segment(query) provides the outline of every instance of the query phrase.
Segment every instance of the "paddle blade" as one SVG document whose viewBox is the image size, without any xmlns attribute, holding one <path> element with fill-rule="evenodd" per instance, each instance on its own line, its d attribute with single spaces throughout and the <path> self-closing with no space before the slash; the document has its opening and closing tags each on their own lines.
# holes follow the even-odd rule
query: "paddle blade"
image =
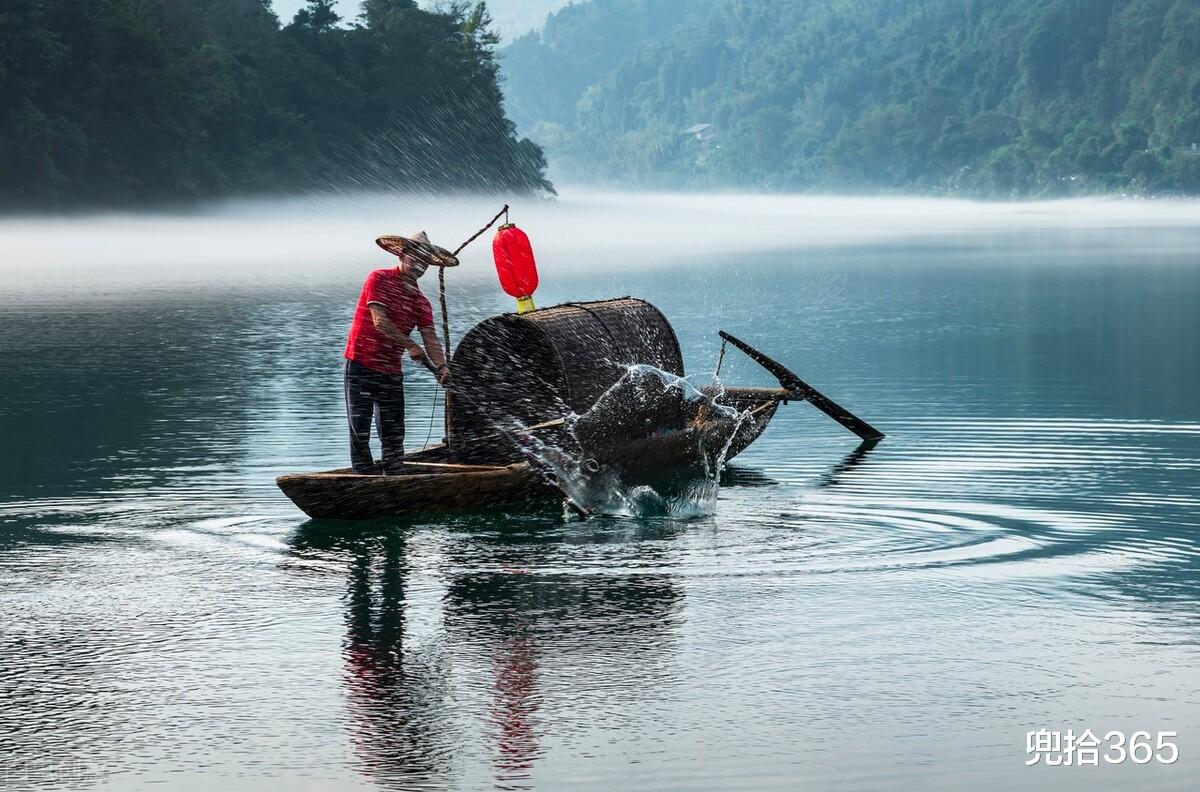
<svg viewBox="0 0 1200 792">
<path fill-rule="evenodd" d="M 877 441 L 885 437 L 883 433 L 824 395 L 808 384 L 781 364 L 743 341 L 723 331 L 719 331 L 720 337 L 740 350 L 775 376 L 783 387 L 811 403 L 817 408 L 865 441 Z"/>
</svg>

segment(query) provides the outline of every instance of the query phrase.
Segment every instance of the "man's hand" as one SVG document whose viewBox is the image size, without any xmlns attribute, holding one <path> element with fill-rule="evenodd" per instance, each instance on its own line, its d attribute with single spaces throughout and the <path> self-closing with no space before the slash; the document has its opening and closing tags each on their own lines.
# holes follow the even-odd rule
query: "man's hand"
<svg viewBox="0 0 1200 792">
<path fill-rule="evenodd" d="M 434 371 L 437 381 L 444 386 L 449 384 L 451 379 L 449 371 L 446 365 L 446 357 L 432 325 L 418 327 L 430 363 L 429 368 Z"/>
</svg>

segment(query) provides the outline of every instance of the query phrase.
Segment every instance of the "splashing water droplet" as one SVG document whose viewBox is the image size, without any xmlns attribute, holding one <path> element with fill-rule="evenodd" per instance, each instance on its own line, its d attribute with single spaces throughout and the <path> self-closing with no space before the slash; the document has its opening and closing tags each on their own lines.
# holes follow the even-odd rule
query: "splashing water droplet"
<svg viewBox="0 0 1200 792">
<path fill-rule="evenodd" d="M 564 418 L 567 438 L 542 437 L 517 424 L 488 419 L 576 508 L 566 508 L 567 515 L 576 510 L 591 515 L 639 518 L 645 517 L 698 518 L 714 513 L 718 495 L 720 475 L 734 438 L 749 413 L 716 402 L 722 392 L 718 382 L 710 395 L 686 379 L 650 365 L 634 364 L 582 414 L 568 413 Z M 650 439 L 674 439 L 687 431 L 694 435 L 690 459 L 678 458 L 679 468 L 632 474 L 620 457 L 630 441 Z M 671 424 L 671 416 L 694 416 L 681 428 Z"/>
</svg>

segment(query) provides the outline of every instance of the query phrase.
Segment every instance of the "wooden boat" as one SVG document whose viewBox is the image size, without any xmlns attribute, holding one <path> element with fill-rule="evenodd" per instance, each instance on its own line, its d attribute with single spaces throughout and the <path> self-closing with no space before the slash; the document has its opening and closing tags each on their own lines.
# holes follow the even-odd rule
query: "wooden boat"
<svg viewBox="0 0 1200 792">
<path fill-rule="evenodd" d="M 482 510 L 545 497 L 551 492 L 539 473 L 528 462 L 499 466 L 424 463 L 414 460 L 415 464 L 406 468 L 401 475 L 372 475 L 356 474 L 349 468 L 317 473 L 288 474 L 277 478 L 278 487 L 306 514 L 313 519 L 365 519 L 426 513 Z"/>
<path fill-rule="evenodd" d="M 564 499 L 582 513 L 586 508 L 573 502 L 558 477 L 562 467 L 549 457 L 557 454 L 582 472 L 608 470 L 627 478 L 695 467 L 709 471 L 742 452 L 763 433 L 781 403 L 805 399 L 866 439 L 876 440 L 883 435 L 824 397 L 782 366 L 736 338 L 723 333 L 722 338 L 746 352 L 779 379 L 781 387 L 704 389 L 684 397 L 683 363 L 675 333 L 661 312 L 644 301 L 623 298 L 591 303 L 571 303 L 522 315 L 508 314 L 483 321 L 461 340 L 450 362 L 454 385 L 447 395 L 447 443 L 405 455 L 400 472 L 356 474 L 349 469 L 283 475 L 276 480 L 279 488 L 311 518 L 360 519 L 497 508 L 551 498 Z M 629 385 L 629 373 L 638 367 L 654 373 L 646 381 L 661 383 L 650 399 L 644 383 Z"/>
<path fill-rule="evenodd" d="M 477 511 L 539 501 L 560 500 L 565 497 L 554 481 L 553 472 L 529 460 L 500 464 L 467 464 L 448 461 L 454 457 L 448 446 L 441 444 L 406 455 L 399 475 L 357 474 L 348 468 L 316 473 L 287 474 L 276 479 L 279 487 L 305 514 L 314 519 L 365 519 L 422 514 Z M 735 427 L 727 420 L 715 418 L 683 430 L 639 438 L 628 443 L 620 455 L 604 462 L 630 476 L 703 464 L 703 454 L 718 452 L 728 444 L 725 460 L 742 452 L 763 433 L 779 406 L 789 395 L 783 388 L 729 388 L 730 397 L 719 402 L 746 410 L 743 420 Z M 544 433 L 553 438 L 562 424 L 534 428 L 530 434 Z"/>
</svg>

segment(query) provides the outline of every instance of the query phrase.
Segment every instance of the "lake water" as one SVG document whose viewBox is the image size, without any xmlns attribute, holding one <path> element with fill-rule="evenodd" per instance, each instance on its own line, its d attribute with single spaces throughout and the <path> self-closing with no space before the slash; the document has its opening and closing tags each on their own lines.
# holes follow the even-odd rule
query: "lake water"
<svg viewBox="0 0 1200 792">
<path fill-rule="evenodd" d="M 1013 206 L 929 201 L 574 194 L 553 205 L 513 206 L 540 256 L 539 304 L 633 294 L 657 304 L 675 324 L 690 373 L 712 371 L 722 328 L 747 339 L 889 434 L 876 449 L 856 453 L 855 438 L 805 403 L 783 407 L 765 435 L 730 466 L 714 513 L 698 518 L 564 520 L 556 510 L 360 524 L 308 522 L 273 486 L 276 474 L 343 466 L 347 460 L 339 358 L 354 300 L 365 272 L 389 262 L 370 245 L 374 235 L 428 228 L 435 241 L 463 240 L 493 214 L 499 201 L 424 201 L 376 196 L 220 207 L 194 216 L 6 220 L 0 232 L 0 787 L 227 789 L 1193 789 L 1200 757 L 1200 204 L 1115 201 Z M 1025 767 L 1027 731 L 1178 731 L 1179 761 L 1092 767 Z M 494 283 L 486 235 L 449 276 L 454 335 L 511 304 Z M 408 372 L 409 446 L 420 447 L 428 434 L 434 388 L 425 372 Z M 733 350 L 721 371 L 727 384 L 776 384 Z"/>
</svg>

